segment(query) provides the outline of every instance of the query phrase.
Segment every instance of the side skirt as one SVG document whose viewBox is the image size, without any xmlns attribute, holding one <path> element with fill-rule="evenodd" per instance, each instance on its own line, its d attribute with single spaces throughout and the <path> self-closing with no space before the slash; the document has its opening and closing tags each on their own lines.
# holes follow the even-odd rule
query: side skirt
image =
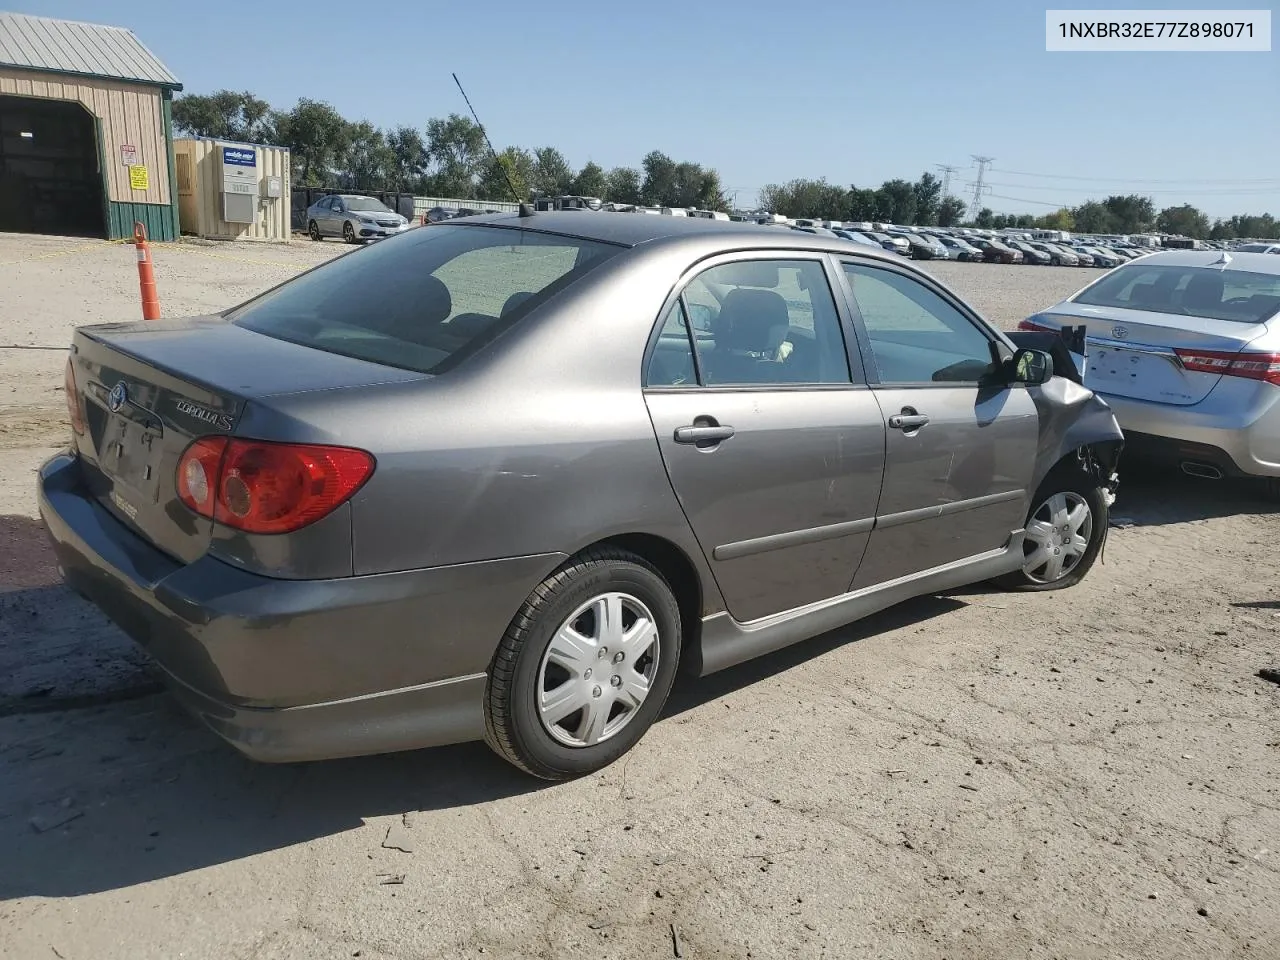
<svg viewBox="0 0 1280 960">
<path fill-rule="evenodd" d="M 701 664 L 698 675 L 705 676 L 848 624 L 913 597 L 937 593 L 988 580 L 1016 570 L 1022 565 L 1024 530 L 1012 531 L 1009 543 L 1005 547 L 750 622 L 738 623 L 725 611 L 703 618 L 701 636 Z"/>
</svg>

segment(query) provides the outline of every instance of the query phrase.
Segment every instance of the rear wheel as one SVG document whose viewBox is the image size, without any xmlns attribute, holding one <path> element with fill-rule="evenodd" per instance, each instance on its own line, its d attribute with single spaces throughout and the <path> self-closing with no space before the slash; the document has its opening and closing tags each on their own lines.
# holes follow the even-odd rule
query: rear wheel
<svg viewBox="0 0 1280 960">
<path fill-rule="evenodd" d="M 1081 467 L 1074 465 L 1058 467 L 1045 479 L 1035 497 L 1025 525 L 1023 568 L 994 581 L 1002 588 L 1028 591 L 1050 591 L 1074 586 L 1084 579 L 1100 552 L 1109 520 L 1109 507 L 1098 481 Z"/>
<path fill-rule="evenodd" d="M 324 238 L 315 220 L 310 220 L 308 227 L 308 234 L 311 240 L 316 241 L 320 241 Z"/>
<path fill-rule="evenodd" d="M 681 644 L 679 611 L 673 593 L 661 574 L 643 559 L 622 550 L 607 548 L 585 552 L 542 583 L 529 596 L 505 633 L 491 666 L 485 700 L 486 741 L 497 753 L 529 774 L 548 780 L 562 780 L 591 773 L 612 763 L 636 744 L 661 712 L 676 676 Z"/>
</svg>

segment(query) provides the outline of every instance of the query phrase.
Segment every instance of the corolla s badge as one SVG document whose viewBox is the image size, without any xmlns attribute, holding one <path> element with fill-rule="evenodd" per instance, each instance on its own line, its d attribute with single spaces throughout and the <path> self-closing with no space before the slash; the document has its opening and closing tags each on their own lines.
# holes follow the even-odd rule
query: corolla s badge
<svg viewBox="0 0 1280 960">
<path fill-rule="evenodd" d="M 107 399 L 109 410 L 114 413 L 119 411 L 128 401 L 128 391 L 123 381 L 118 381 L 111 390 L 108 395 Z"/>
<path fill-rule="evenodd" d="M 1116 325 L 1111 328 L 1112 337 L 1119 340 L 1124 340 L 1128 338 L 1129 333 L 1126 327 L 1120 325 Z"/>
<path fill-rule="evenodd" d="M 229 430 L 232 426 L 232 419 L 228 416 L 193 403 L 185 399 L 176 399 L 175 406 L 179 412 L 220 429 Z"/>
</svg>

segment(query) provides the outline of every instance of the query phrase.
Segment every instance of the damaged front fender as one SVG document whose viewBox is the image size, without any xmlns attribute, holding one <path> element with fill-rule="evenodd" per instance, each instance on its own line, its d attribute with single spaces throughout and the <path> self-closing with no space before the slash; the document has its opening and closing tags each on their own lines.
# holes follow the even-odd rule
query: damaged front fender
<svg viewBox="0 0 1280 960">
<path fill-rule="evenodd" d="M 1124 435 L 1109 405 L 1088 388 L 1066 377 L 1054 376 L 1044 384 L 1029 388 L 1029 393 L 1037 409 L 1040 425 L 1039 439 L 1032 488 L 1037 489 L 1052 469 L 1066 458 L 1076 456 L 1113 498 L 1118 482 L 1118 466 L 1124 443 Z"/>
</svg>

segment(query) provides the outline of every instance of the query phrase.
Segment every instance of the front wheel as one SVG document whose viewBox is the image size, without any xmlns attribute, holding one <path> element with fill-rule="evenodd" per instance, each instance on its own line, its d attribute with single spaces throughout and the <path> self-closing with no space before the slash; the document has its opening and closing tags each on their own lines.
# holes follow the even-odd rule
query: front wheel
<svg viewBox="0 0 1280 960">
<path fill-rule="evenodd" d="M 1270 477 L 1264 479 L 1262 488 L 1265 495 L 1269 500 L 1276 503 L 1280 503 L 1280 477 Z"/>
<path fill-rule="evenodd" d="M 344 223 L 343 230 L 343 237 L 345 242 L 349 244 L 353 244 L 357 242 L 357 240 L 354 229 L 351 223 L 348 221 Z"/>
<path fill-rule="evenodd" d="M 1021 569 L 996 580 L 996 584 L 1006 589 L 1029 591 L 1050 591 L 1074 586 L 1084 579 L 1101 550 L 1109 520 L 1109 507 L 1099 482 L 1080 466 L 1055 468 L 1037 491 L 1026 522 L 1023 544 L 1024 562 Z"/>
<path fill-rule="evenodd" d="M 605 548 L 584 552 L 535 588 L 507 629 L 491 664 L 485 699 L 486 741 L 495 752 L 526 772 L 546 780 L 562 780 L 591 773 L 612 763 L 635 745 L 660 714 L 675 679 L 681 650 L 680 617 L 676 599 L 661 573 L 641 558 L 622 550 Z"/>
</svg>

